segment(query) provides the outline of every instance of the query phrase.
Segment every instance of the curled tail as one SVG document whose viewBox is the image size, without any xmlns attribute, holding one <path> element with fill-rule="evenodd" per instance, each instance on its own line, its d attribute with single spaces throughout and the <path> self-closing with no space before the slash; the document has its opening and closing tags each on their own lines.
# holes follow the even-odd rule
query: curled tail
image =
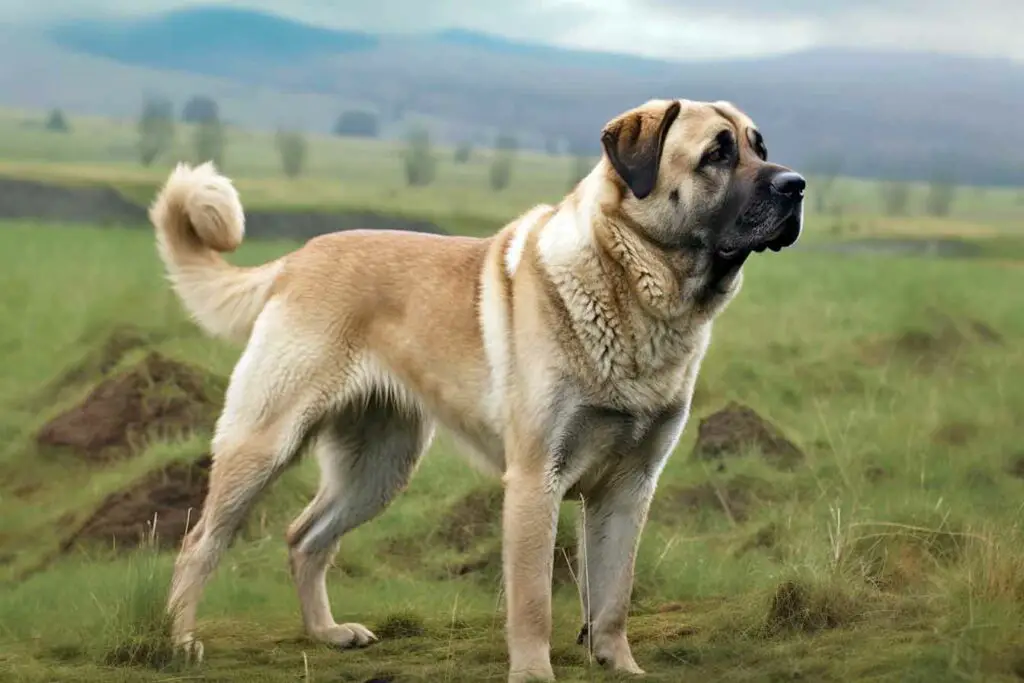
<svg viewBox="0 0 1024 683">
<path fill-rule="evenodd" d="M 174 291 L 198 325 L 210 334 L 243 343 L 250 334 L 253 324 L 269 298 L 283 264 L 280 260 L 250 268 L 236 267 L 222 258 L 221 253 L 234 251 L 241 243 L 244 235 L 244 212 L 237 192 L 228 178 L 219 174 L 210 162 L 194 167 L 180 163 L 173 171 L 150 208 L 149 217 L 156 230 L 158 249 Z"/>
</svg>

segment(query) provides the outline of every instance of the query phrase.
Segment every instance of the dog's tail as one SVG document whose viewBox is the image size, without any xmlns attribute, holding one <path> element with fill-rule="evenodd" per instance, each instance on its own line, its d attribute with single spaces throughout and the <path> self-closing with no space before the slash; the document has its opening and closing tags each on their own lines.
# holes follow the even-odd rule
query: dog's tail
<svg viewBox="0 0 1024 683">
<path fill-rule="evenodd" d="M 221 253 L 234 251 L 241 243 L 244 235 L 244 212 L 237 192 L 229 179 L 218 173 L 211 162 L 194 167 L 179 163 L 150 207 L 149 216 L 156 230 L 158 249 L 174 291 L 198 325 L 210 334 L 243 343 L 250 334 L 253 324 L 269 298 L 284 263 L 279 260 L 251 268 L 236 267 L 222 258 Z"/>
</svg>

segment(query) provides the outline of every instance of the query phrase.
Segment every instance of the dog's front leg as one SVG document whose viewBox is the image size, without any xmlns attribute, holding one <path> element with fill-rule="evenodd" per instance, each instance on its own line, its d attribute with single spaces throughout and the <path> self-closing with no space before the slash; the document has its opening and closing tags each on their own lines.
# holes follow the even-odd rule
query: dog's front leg
<svg viewBox="0 0 1024 683">
<path fill-rule="evenodd" d="M 654 483 L 642 472 L 627 472 L 612 480 L 609 487 L 597 492 L 593 498 L 585 499 L 582 518 L 579 556 L 581 560 L 580 591 L 585 621 L 578 642 L 589 647 L 599 663 L 612 669 L 634 674 L 645 673 L 634 660 L 627 638 L 627 621 L 634 576 L 635 554 L 654 490 Z"/>
<path fill-rule="evenodd" d="M 507 611 L 507 637 L 510 664 L 509 683 L 524 683 L 531 680 L 554 681 L 550 660 L 552 571 L 555 534 L 560 497 L 552 488 L 543 465 L 543 458 L 531 453 L 517 452 L 510 454 L 510 465 L 504 477 L 503 540 L 503 558 Z"/>
<path fill-rule="evenodd" d="M 617 466 L 606 474 L 603 480 L 585 495 L 579 540 L 580 575 L 580 593 L 585 623 L 579 635 L 579 643 L 588 646 L 601 664 L 614 670 L 636 674 L 644 673 L 634 660 L 627 637 L 627 622 L 633 585 L 636 553 L 661 470 L 678 440 L 688 411 L 684 408 L 664 412 L 637 449 L 620 460 Z"/>
</svg>

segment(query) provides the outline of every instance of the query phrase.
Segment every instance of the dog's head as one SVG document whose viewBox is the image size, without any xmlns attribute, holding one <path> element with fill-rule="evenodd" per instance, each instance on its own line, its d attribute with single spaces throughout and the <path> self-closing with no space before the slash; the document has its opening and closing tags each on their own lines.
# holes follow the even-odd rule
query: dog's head
<svg viewBox="0 0 1024 683">
<path fill-rule="evenodd" d="M 608 177 L 620 190 L 619 212 L 644 236 L 662 248 L 705 250 L 726 261 L 741 263 L 751 252 L 776 251 L 794 244 L 802 230 L 804 178 L 786 167 L 768 162 L 764 139 L 751 119 L 728 102 L 711 103 L 682 100 L 652 100 L 611 120 L 603 129 L 601 139 L 608 165 Z"/>
</svg>

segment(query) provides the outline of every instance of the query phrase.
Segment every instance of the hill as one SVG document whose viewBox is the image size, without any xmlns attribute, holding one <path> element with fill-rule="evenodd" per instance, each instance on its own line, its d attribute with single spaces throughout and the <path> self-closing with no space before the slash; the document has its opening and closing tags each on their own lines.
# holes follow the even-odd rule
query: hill
<svg viewBox="0 0 1024 683">
<path fill-rule="evenodd" d="M 413 118 L 428 117 L 441 138 L 486 141 L 502 128 L 518 132 L 522 144 L 537 147 L 550 143 L 596 151 L 599 127 L 613 114 L 653 96 L 732 100 L 751 113 L 765 131 L 773 157 L 813 172 L 838 164 L 845 175 L 924 179 L 941 172 L 975 184 L 1023 184 L 1024 165 L 1016 151 L 1024 146 L 1024 133 L 1014 115 L 1024 107 L 1024 66 L 1015 62 L 924 53 L 818 50 L 758 59 L 678 63 L 520 42 L 460 29 L 411 36 L 378 35 L 310 26 L 270 14 L 214 6 L 193 8 L 129 21 L 94 20 L 53 26 L 41 36 L 18 35 L 18 46 L 0 47 L 0 82 L 8 84 L 4 97 L 8 105 L 38 104 L 42 93 L 75 93 L 68 98 L 93 113 L 127 115 L 136 110 L 143 91 L 157 89 L 182 99 L 189 90 L 217 96 L 230 119 L 267 128 L 283 122 L 325 130 L 343 107 L 366 106 L 380 112 L 386 135 L 401 134 Z M 25 63 L 68 65 L 43 70 L 43 81 L 23 82 Z"/>
</svg>

